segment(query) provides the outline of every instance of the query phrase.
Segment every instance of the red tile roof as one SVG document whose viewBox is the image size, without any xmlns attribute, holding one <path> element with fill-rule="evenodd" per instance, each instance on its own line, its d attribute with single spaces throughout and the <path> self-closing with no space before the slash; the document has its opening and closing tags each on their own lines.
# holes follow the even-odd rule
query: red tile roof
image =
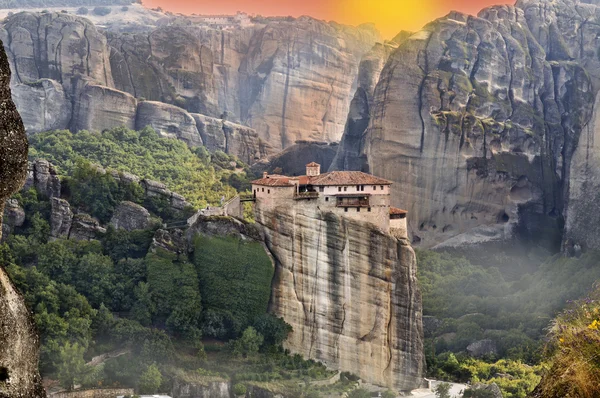
<svg viewBox="0 0 600 398">
<path fill-rule="evenodd" d="M 267 177 L 253 181 L 251 183 L 255 185 L 276 186 L 292 186 L 292 181 L 298 181 L 299 185 L 332 186 L 372 185 L 391 185 L 392 182 L 369 174 L 357 171 L 332 171 L 334 172 L 325 173 L 315 176 L 306 176 L 290 177 L 278 175 L 268 175 Z"/>
<path fill-rule="evenodd" d="M 289 177 L 272 175 L 274 176 L 268 176 L 264 178 L 253 181 L 252 182 L 253 185 L 257 185 L 275 187 L 293 187 L 294 185 L 289 182 Z"/>
<path fill-rule="evenodd" d="M 369 174 L 357 171 L 335 171 L 322 174 L 310 178 L 310 184 L 318 186 L 347 185 L 391 185 L 392 182 Z"/>
<path fill-rule="evenodd" d="M 399 208 L 394 207 L 390 207 L 390 215 L 406 215 L 407 213 L 407 211 Z"/>
<path fill-rule="evenodd" d="M 319 164 L 315 162 L 312 162 L 306 165 L 307 167 L 311 167 L 320 166 Z"/>
</svg>

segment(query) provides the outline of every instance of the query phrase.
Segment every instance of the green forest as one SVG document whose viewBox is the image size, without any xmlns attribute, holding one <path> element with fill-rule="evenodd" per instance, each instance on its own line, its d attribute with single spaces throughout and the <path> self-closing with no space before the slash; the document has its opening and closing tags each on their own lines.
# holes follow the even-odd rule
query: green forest
<svg viewBox="0 0 600 398">
<path fill-rule="evenodd" d="M 327 387 L 311 387 L 307 381 L 327 378 L 333 374 L 321 364 L 291 355 L 280 346 L 292 329 L 284 321 L 267 314 L 273 267 L 260 242 L 233 236 L 194 235 L 183 244 L 187 247 L 166 246 L 156 242 L 156 230 L 165 222 L 188 217 L 195 209 L 246 190 L 254 177 L 246 164 L 222 152 L 210 153 L 203 147 L 192 150 L 177 140 L 160 138 L 152 129 L 136 131 L 120 128 L 99 133 L 58 131 L 37 134 L 31 138 L 30 159 L 45 158 L 55 165 L 62 180 L 62 196 L 76 209 L 88 213 L 106 226 L 120 201 L 132 201 L 147 208 L 155 221 L 148 230 L 124 231 L 108 227 L 106 233 L 89 242 L 50 238 L 51 202 L 33 187 L 14 196 L 25 210 L 26 220 L 0 244 L 0 259 L 31 309 L 42 338 L 40 367 L 43 377 L 58 381 L 64 388 L 112 386 L 134 387 L 140 392 L 170 391 L 175 379 L 197 383 L 220 379 L 233 383 L 239 392 L 251 385 L 267 386 L 295 397 L 315 397 L 334 392 L 353 391 L 352 396 L 362 396 L 355 375 L 343 374 L 339 382 Z M 565 341 L 576 347 L 576 334 L 559 335 L 556 322 L 592 331 L 597 309 L 575 310 L 582 322 L 560 313 L 569 302 L 586 296 L 600 277 L 599 255 L 590 251 L 577 258 L 546 254 L 517 259 L 502 255 L 491 262 L 443 252 L 418 250 L 418 278 L 423 297 L 427 376 L 447 381 L 497 383 L 507 398 L 525 397 L 550 370 L 561 372 L 558 346 Z M 146 197 L 140 185 L 113 177 L 113 171 L 161 181 L 171 190 L 184 194 L 193 206 L 177 213 L 166 202 Z M 491 340 L 497 352 L 476 359 L 467 353 L 467 347 L 477 340 Z M 87 364 L 94 356 L 113 352 L 117 357 L 93 366 Z"/>
<path fill-rule="evenodd" d="M 108 225 L 106 233 L 89 242 L 50 237 L 51 204 L 49 199 L 32 187 L 13 196 L 24 209 L 26 216 L 24 224 L 15 228 L 0 245 L 0 260 L 32 310 L 41 338 L 40 371 L 45 379 L 57 381 L 63 388 L 88 387 L 132 387 L 141 393 L 170 392 L 175 380 L 202 383 L 213 380 L 230 381 L 238 392 L 252 384 L 261 385 L 296 396 L 317 396 L 328 391 L 343 391 L 355 388 L 357 377 L 345 373 L 337 384 L 325 387 L 301 386 L 302 382 L 330 377 L 335 373 L 316 362 L 291 355 L 280 346 L 292 329 L 284 321 L 267 313 L 273 266 L 261 243 L 236 236 L 196 236 L 188 242 L 174 239 L 167 245 L 156 242 L 156 231 L 164 222 L 189 216 L 194 208 L 177 213 L 166 203 L 145 196 L 139 184 L 115 178 L 109 171 L 128 172 L 164 182 L 170 189 L 185 191 L 195 207 L 219 203 L 220 198 L 244 190 L 253 177 L 246 165 L 221 152 L 209 153 L 203 148 L 192 151 L 179 141 L 160 138 L 151 128 L 138 131 L 116 129 L 100 133 L 58 131 L 39 134 L 31 138 L 30 159 L 45 158 L 56 166 L 62 182 L 61 196 L 75 209 L 87 212 L 106 226 L 120 201 L 131 201 L 147 207 L 156 222 L 147 230 L 123 231 Z M 107 353 L 115 354 L 115 358 L 91 365 L 92 358 Z"/>
<path fill-rule="evenodd" d="M 424 318 L 436 319 L 436 327 L 426 330 L 426 355 L 429 376 L 436 378 L 461 382 L 474 381 L 494 382 L 502 388 L 505 397 L 525 397 L 538 383 L 549 358 L 545 353 L 545 340 L 554 319 L 570 302 L 586 296 L 594 287 L 594 282 L 600 278 L 600 256 L 593 252 L 585 253 L 579 258 L 567 258 L 560 254 L 549 256 L 544 260 L 518 260 L 530 263 L 521 275 L 514 273 L 516 259 L 504 258 L 500 263 L 506 262 L 505 269 L 478 264 L 460 256 L 424 250 L 418 250 L 418 277 L 423 296 Z M 498 353 L 475 359 L 467 355 L 467 346 L 472 342 L 485 339 L 493 340 Z"/>
</svg>

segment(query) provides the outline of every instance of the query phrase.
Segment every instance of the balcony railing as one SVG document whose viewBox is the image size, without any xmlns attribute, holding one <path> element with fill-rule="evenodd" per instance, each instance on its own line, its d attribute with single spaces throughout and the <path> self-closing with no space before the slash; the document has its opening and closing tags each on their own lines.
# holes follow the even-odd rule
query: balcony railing
<svg viewBox="0 0 600 398">
<path fill-rule="evenodd" d="M 337 207 L 368 207 L 370 206 L 368 198 L 338 198 L 337 203 Z"/>
<path fill-rule="evenodd" d="M 310 199 L 314 199 L 319 197 L 319 193 L 317 192 L 300 192 L 294 194 L 294 199 L 297 200 Z"/>
</svg>

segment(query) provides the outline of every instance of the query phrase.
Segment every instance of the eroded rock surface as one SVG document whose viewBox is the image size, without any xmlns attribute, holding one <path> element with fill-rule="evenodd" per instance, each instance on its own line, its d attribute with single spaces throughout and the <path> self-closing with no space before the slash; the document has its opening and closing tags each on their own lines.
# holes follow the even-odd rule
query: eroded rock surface
<svg viewBox="0 0 600 398">
<path fill-rule="evenodd" d="M 283 206 L 272 211 L 257 210 L 255 216 L 263 232 L 266 245 L 274 259 L 276 269 L 272 285 L 270 311 L 292 325 L 293 331 L 285 342 L 285 347 L 308 358 L 318 360 L 335 369 L 351 372 L 367 382 L 405 391 L 420 386 L 424 362 L 421 298 L 416 279 L 416 256 L 407 240 L 399 240 L 382 232 L 371 224 L 341 218 L 332 213 L 324 213 L 310 205 L 303 207 L 297 204 L 293 208 Z"/>
<path fill-rule="evenodd" d="M 521 0 L 514 6 L 495 6 L 482 10 L 477 17 L 454 13 L 428 24 L 424 29 L 406 38 L 390 56 L 382 71 L 374 93 L 368 129 L 361 141 L 347 130 L 348 137 L 358 143 L 350 147 L 363 163 L 346 162 L 345 167 L 360 167 L 395 182 L 392 196 L 394 205 L 409 209 L 409 229 L 414 241 L 430 247 L 452 238 L 459 244 L 468 244 L 472 238 L 487 241 L 511 239 L 518 235 L 523 243 L 532 240 L 559 248 L 566 217 L 567 236 L 586 242 L 584 225 L 578 232 L 577 222 L 568 221 L 572 214 L 599 214 L 593 199 L 598 174 L 592 170 L 594 162 L 593 128 L 589 128 L 598 86 L 598 43 L 600 8 L 595 4 L 586 4 L 571 0 Z M 350 120 L 364 120 L 365 111 L 358 106 L 356 116 L 350 114 Z M 364 106 L 369 102 L 366 95 L 358 105 Z"/>
<path fill-rule="evenodd" d="M 31 133 L 54 128 L 91 129 L 100 131 L 121 124 L 138 128 L 151 125 L 164 135 L 181 139 L 194 146 L 202 144 L 190 113 L 221 119 L 226 115 L 232 124 L 223 123 L 231 136 L 225 146 L 230 153 L 252 161 L 291 145 L 298 140 L 336 142 L 340 139 L 354 89 L 360 58 L 380 39 L 377 31 L 370 24 L 354 28 L 304 17 L 296 19 L 267 18 L 240 29 L 218 30 L 200 26 L 183 17 L 165 16 L 163 23 L 126 33 L 109 24 L 101 32 L 88 19 L 62 13 L 25 13 L 9 16 L 0 27 L 0 34 L 14 71 L 15 101 L 24 112 L 27 130 Z M 132 116 L 134 98 L 141 103 Z M 43 108 L 43 112 L 35 113 L 30 110 Z"/>
<path fill-rule="evenodd" d="M 151 216 L 148 210 L 141 206 L 135 203 L 127 201 L 123 201 L 117 206 L 109 223 L 117 229 L 123 229 L 130 231 L 144 229 L 148 228 L 151 224 Z"/>
<path fill-rule="evenodd" d="M 23 188 L 27 189 L 34 186 L 40 193 L 50 198 L 56 197 L 60 197 L 61 191 L 61 184 L 59 176 L 57 174 L 55 167 L 49 162 L 43 159 L 36 159 L 36 160 L 28 164 L 27 177 Z"/>
<path fill-rule="evenodd" d="M 39 338 L 35 330 L 31 316 L 22 297 L 15 289 L 3 268 L 3 264 L 0 264 L 0 397 L 13 398 L 40 398 L 45 396 L 38 370 Z M 11 98 L 10 84 L 10 68 L 5 52 L 0 50 L 0 224 L 2 224 L 5 200 L 22 186 L 27 174 L 27 156 L 28 146 L 22 121 Z"/>
</svg>

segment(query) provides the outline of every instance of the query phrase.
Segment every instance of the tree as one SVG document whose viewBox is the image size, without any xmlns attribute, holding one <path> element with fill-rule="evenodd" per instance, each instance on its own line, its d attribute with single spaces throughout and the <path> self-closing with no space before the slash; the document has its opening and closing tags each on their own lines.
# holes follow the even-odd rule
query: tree
<svg viewBox="0 0 600 398">
<path fill-rule="evenodd" d="M 138 321 L 141 325 L 147 326 L 151 325 L 152 319 L 152 314 L 154 311 L 154 305 L 152 301 L 151 295 L 148 283 L 141 282 L 134 288 L 134 293 L 136 301 L 132 308 L 132 311 L 131 311 L 133 319 Z"/>
<path fill-rule="evenodd" d="M 282 344 L 291 332 L 293 328 L 282 319 L 269 314 L 262 314 L 254 320 L 253 325 L 257 332 L 264 336 L 264 345 L 278 346 Z"/>
<path fill-rule="evenodd" d="M 160 386 L 162 382 L 162 375 L 156 364 L 151 364 L 141 375 L 138 383 L 139 391 L 143 394 L 152 394 L 156 393 Z"/>
<path fill-rule="evenodd" d="M 59 351 L 58 377 L 60 382 L 63 387 L 70 391 L 73 390 L 76 382 L 80 382 L 86 374 L 88 370 L 85 364 L 83 356 L 85 348 L 77 343 L 72 344 L 68 341 Z"/>
<path fill-rule="evenodd" d="M 253 327 L 248 327 L 243 333 L 241 337 L 232 343 L 232 351 L 234 355 L 245 358 L 253 355 L 257 353 L 264 340 L 263 336 L 256 331 Z"/>
<path fill-rule="evenodd" d="M 435 393 L 437 398 L 451 398 L 450 392 L 451 386 L 451 384 L 443 382 L 435 386 L 434 391 Z"/>
</svg>

